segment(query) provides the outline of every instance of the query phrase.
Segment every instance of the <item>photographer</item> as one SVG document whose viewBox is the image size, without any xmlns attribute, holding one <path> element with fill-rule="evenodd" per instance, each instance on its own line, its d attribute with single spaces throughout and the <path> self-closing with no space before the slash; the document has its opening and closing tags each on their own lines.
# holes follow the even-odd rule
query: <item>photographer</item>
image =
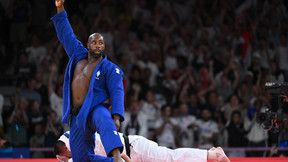
<svg viewBox="0 0 288 162">
<path fill-rule="evenodd" d="M 247 115 L 244 118 L 244 128 L 247 133 L 248 147 L 263 147 L 267 146 L 267 142 L 268 136 L 267 131 L 262 131 L 264 130 L 260 127 L 262 126 L 256 122 L 256 113 L 263 112 L 264 109 L 262 101 L 260 99 L 256 99 L 254 102 L 253 107 L 249 107 Z M 250 157 L 264 157 L 266 153 L 267 152 L 257 151 L 250 151 L 252 152 L 247 152 L 247 155 Z"/>
</svg>

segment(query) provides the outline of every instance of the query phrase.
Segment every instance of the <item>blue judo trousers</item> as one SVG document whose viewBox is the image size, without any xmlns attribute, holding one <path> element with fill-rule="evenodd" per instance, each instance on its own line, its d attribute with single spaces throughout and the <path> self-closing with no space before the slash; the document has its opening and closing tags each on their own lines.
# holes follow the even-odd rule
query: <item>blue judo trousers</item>
<svg viewBox="0 0 288 162">
<path fill-rule="evenodd" d="M 78 61 L 82 59 L 87 59 L 88 55 L 88 50 L 83 46 L 79 40 L 77 40 L 75 35 L 68 20 L 66 10 L 56 15 L 51 18 L 54 24 L 58 37 L 70 59 L 67 66 L 64 79 L 63 92 L 63 112 L 62 123 L 70 124 L 70 145 L 73 161 L 77 162 L 80 161 L 115 161 L 111 156 L 111 151 L 115 148 L 120 147 L 123 151 L 123 146 L 111 115 L 112 114 L 119 114 L 122 122 L 124 119 L 124 92 L 122 80 L 123 71 L 107 59 L 105 54 L 103 59 L 95 68 L 90 83 L 87 95 L 78 115 L 70 116 L 71 105 L 70 96 L 71 89 L 70 88 L 71 80 L 73 76 L 73 71 Z M 108 157 L 99 156 L 94 154 L 94 134 L 96 131 L 100 134 L 102 142 Z M 105 101 L 110 98 L 111 100 L 111 104 L 112 106 L 111 113 L 104 104 Z"/>
</svg>

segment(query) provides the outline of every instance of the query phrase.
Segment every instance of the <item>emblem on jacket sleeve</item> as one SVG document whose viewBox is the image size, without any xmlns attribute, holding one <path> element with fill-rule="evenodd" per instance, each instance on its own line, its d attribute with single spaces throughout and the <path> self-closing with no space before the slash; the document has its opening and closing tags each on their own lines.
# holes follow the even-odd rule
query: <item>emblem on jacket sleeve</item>
<svg viewBox="0 0 288 162">
<path fill-rule="evenodd" d="M 96 74 L 96 79 L 99 80 L 99 77 L 101 73 L 99 69 Z"/>
<path fill-rule="evenodd" d="M 117 74 L 120 74 L 120 70 L 117 68 L 115 68 Z"/>
</svg>

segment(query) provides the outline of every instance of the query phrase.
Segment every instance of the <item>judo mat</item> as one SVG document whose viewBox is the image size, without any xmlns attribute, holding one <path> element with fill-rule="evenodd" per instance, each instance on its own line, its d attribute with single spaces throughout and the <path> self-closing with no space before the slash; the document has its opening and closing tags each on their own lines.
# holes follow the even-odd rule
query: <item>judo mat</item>
<svg viewBox="0 0 288 162">
<path fill-rule="evenodd" d="M 59 161 L 55 158 L 40 158 L 36 159 L 34 158 L 30 158 L 30 152 L 37 151 L 51 152 L 53 148 L 29 148 L 31 149 L 25 148 L 16 148 L 12 149 L 2 149 L 2 154 L 0 154 L 0 162 L 40 162 L 38 161 L 45 162 L 55 162 Z M 288 157 L 231 157 L 229 158 L 231 162 L 254 162 L 258 161 L 265 162 L 288 162 Z M 267 152 L 270 148 L 226 148 L 225 152 L 232 151 L 236 151 L 243 150 L 241 151 L 248 150 L 261 150 L 266 149 Z M 279 148 L 279 150 L 288 150 L 287 148 Z M 213 162 L 209 160 L 208 160 L 208 162 Z"/>
<path fill-rule="evenodd" d="M 266 158 L 260 157 L 246 157 L 248 158 L 243 157 L 239 158 L 236 158 L 232 157 L 234 158 L 229 158 L 231 162 L 263 162 L 288 162 L 288 157 L 264 157 Z M 57 159 L 49 159 L 45 158 L 47 159 L 0 159 L 0 162 L 40 162 L 38 161 L 45 162 L 57 162 Z M 208 162 L 213 162 L 209 160 Z"/>
</svg>

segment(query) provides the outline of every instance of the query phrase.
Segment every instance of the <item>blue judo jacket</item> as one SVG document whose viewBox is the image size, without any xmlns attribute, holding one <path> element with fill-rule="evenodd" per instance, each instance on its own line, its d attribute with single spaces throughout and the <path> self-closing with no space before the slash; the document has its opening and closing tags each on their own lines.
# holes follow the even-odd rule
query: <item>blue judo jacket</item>
<svg viewBox="0 0 288 162">
<path fill-rule="evenodd" d="M 123 71 L 114 64 L 108 60 L 106 55 L 104 55 L 104 59 L 95 67 L 90 83 L 88 92 L 84 102 L 76 120 L 78 127 L 84 131 L 85 131 L 87 118 L 92 109 L 97 108 L 98 105 L 103 104 L 106 100 L 110 98 L 112 107 L 111 114 L 119 114 L 122 122 L 124 119 L 124 91 L 123 86 L 122 79 Z M 76 37 L 74 33 L 68 20 L 66 10 L 52 17 L 51 20 L 53 21 L 58 37 L 70 59 L 67 66 L 64 79 L 63 92 L 63 112 L 62 123 L 69 124 L 69 119 L 71 104 L 71 96 L 71 91 L 70 87 L 74 69 L 78 61 L 88 58 L 88 51 Z"/>
</svg>

